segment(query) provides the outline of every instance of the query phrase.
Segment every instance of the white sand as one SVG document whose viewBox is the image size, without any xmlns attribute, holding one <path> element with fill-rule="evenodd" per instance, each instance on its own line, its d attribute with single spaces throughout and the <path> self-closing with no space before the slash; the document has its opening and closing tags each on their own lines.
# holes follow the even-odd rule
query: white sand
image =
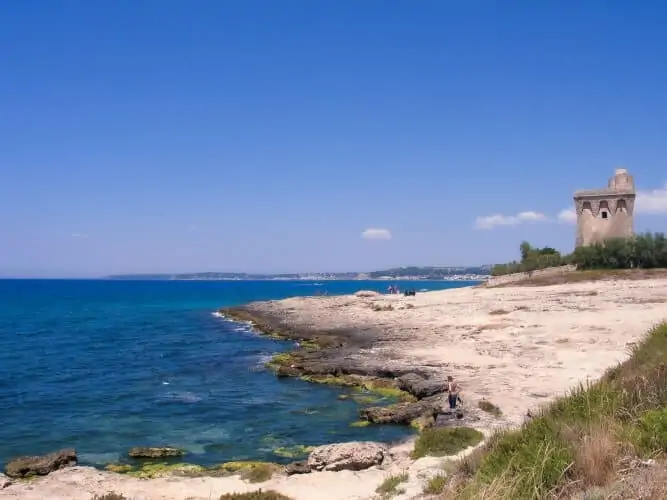
<svg viewBox="0 0 667 500">
<path fill-rule="evenodd" d="M 545 287 L 469 288 L 419 294 L 415 297 L 385 296 L 377 298 L 343 297 L 296 298 L 272 304 L 272 308 L 282 311 L 289 322 L 320 327 L 374 327 L 384 331 L 380 343 L 362 356 L 388 363 L 426 367 L 443 375 L 454 374 L 461 383 L 466 404 L 473 404 L 483 396 L 498 405 L 505 415 L 497 425 L 520 424 L 527 410 L 552 399 L 580 382 L 599 377 L 607 368 L 627 358 L 629 347 L 653 326 L 667 319 L 667 279 L 637 281 L 613 281 L 549 286 Z M 373 498 L 375 489 L 389 473 L 407 469 L 411 477 L 406 494 L 396 498 L 410 498 L 419 493 L 425 477 L 436 473 L 443 459 L 425 458 L 415 462 L 408 459 L 409 445 L 393 450 L 398 458 L 383 470 L 376 468 L 360 472 L 320 472 L 301 476 L 279 477 L 260 485 L 250 485 L 237 478 L 181 478 L 140 480 L 83 467 L 63 470 L 29 483 L 18 483 L 0 491 L 0 498 L 89 500 L 93 493 L 116 491 L 138 500 L 216 499 L 223 493 L 249 491 L 259 488 L 277 490 L 298 500 L 348 500 Z M 393 304 L 394 311 L 374 311 L 372 304 Z M 505 314 L 489 314 L 501 310 Z"/>
</svg>

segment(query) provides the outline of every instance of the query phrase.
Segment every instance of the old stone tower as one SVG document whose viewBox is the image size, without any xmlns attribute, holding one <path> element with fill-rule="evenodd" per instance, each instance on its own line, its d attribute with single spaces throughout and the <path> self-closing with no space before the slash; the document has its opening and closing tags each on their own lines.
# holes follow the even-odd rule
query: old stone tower
<svg viewBox="0 0 667 500">
<path fill-rule="evenodd" d="M 592 190 L 580 190 L 574 193 L 575 206 L 577 215 L 577 225 L 576 246 L 587 245 L 610 238 L 619 237 L 630 237 L 634 235 L 633 219 L 635 196 L 634 178 L 624 169 L 616 169 L 615 174 L 610 180 L 607 188 Z"/>
</svg>

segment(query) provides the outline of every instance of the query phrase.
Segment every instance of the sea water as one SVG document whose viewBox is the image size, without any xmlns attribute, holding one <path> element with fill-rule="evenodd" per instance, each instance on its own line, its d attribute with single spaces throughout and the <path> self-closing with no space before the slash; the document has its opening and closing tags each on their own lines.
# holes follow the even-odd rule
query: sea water
<svg viewBox="0 0 667 500">
<path fill-rule="evenodd" d="M 328 281 L 321 283 L 294 281 L 142 281 L 88 280 L 0 280 L 0 464 L 15 456 L 41 454 L 67 447 L 75 447 L 83 464 L 99 466 L 121 459 L 134 446 L 176 446 L 188 451 L 187 462 L 205 465 L 233 460 L 291 461 L 295 447 L 353 440 L 397 441 L 412 432 L 404 426 L 383 425 L 363 427 L 350 426 L 358 419 L 359 404 L 352 398 L 338 399 L 344 389 L 307 383 L 297 379 L 277 378 L 263 366 L 273 354 L 292 348 L 294 343 L 263 338 L 245 324 L 228 321 L 213 313 L 220 308 L 254 301 L 304 295 L 352 293 L 363 288 L 384 291 L 386 282 Z M 417 288 L 440 289 L 471 285 L 467 282 L 419 282 Z M 398 283 L 411 289 L 416 283 Z"/>
</svg>

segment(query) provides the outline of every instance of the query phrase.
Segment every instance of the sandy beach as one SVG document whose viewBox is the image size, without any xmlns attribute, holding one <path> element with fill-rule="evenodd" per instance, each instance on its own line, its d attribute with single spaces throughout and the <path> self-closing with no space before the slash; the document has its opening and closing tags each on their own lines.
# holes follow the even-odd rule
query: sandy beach
<svg viewBox="0 0 667 500">
<path fill-rule="evenodd" d="M 667 279 L 601 281 L 536 287 L 466 288 L 418 294 L 412 298 L 399 295 L 372 297 L 347 296 L 299 298 L 251 304 L 243 308 L 249 313 L 294 330 L 315 332 L 319 335 L 334 335 L 348 342 L 326 361 L 340 364 L 347 370 L 383 374 L 418 372 L 439 380 L 453 374 L 462 386 L 464 408 L 474 408 L 480 399 L 487 399 L 503 410 L 501 418 L 482 418 L 477 425 L 486 434 L 495 427 L 520 424 L 528 410 L 552 400 L 577 384 L 598 378 L 609 367 L 625 359 L 632 345 L 652 326 L 667 319 Z M 15 483 L 0 491 L 0 498 L 88 500 L 93 494 L 115 491 L 134 499 L 210 499 L 226 492 L 273 489 L 297 499 L 345 500 L 374 498 L 376 488 L 388 474 L 406 470 L 411 474 L 404 494 L 395 498 L 407 499 L 419 495 L 424 478 L 436 473 L 443 460 L 429 457 L 415 461 L 409 460 L 410 443 L 392 449 L 394 457 L 390 464 L 357 472 L 315 472 L 299 476 L 279 477 L 258 485 L 246 483 L 237 477 L 211 478 L 173 478 L 140 480 L 83 467 L 65 469 L 34 481 Z"/>
</svg>

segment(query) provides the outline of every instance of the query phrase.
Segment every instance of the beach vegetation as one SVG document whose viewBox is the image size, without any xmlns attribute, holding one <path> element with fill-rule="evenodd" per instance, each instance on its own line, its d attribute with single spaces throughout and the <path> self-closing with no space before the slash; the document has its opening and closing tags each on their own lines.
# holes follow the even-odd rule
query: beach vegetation
<svg viewBox="0 0 667 500">
<path fill-rule="evenodd" d="M 268 462 L 254 461 L 234 461 L 221 464 L 219 468 L 223 471 L 234 474 L 240 474 L 241 478 L 252 483 L 257 483 L 267 481 L 275 474 L 283 470 L 283 467 L 277 464 Z"/>
<path fill-rule="evenodd" d="M 493 266 L 490 272 L 491 276 L 496 276 L 524 272 L 531 272 L 536 270 L 564 265 L 570 263 L 570 256 L 563 256 L 556 250 L 550 247 L 536 248 L 531 246 L 528 242 L 525 241 L 520 244 L 520 252 L 521 260 Z"/>
<path fill-rule="evenodd" d="M 219 500 L 293 500 L 293 499 L 274 490 L 262 490 L 260 489 L 255 491 L 242 493 L 230 493 L 221 495 Z"/>
<path fill-rule="evenodd" d="M 415 443 L 414 449 L 411 454 L 411 458 L 415 459 L 427 456 L 446 456 L 453 455 L 469 447 L 479 444 L 483 439 L 483 434 L 475 429 L 464 427 L 437 427 L 423 430 L 419 435 Z"/>
<path fill-rule="evenodd" d="M 459 462 L 453 475 L 458 477 L 447 498 L 466 499 L 480 498 L 529 500 L 570 497 L 595 489 L 612 487 L 623 473 L 625 480 L 633 474 L 640 475 L 648 463 L 654 463 L 655 475 L 666 468 L 659 464 L 667 459 L 667 328 L 667 322 L 652 329 L 641 343 L 636 343 L 627 361 L 608 370 L 598 382 L 578 386 L 568 396 L 558 399 L 531 418 L 519 429 L 497 431 L 483 446 Z M 653 488 L 650 484 L 643 484 L 642 488 Z"/>
<path fill-rule="evenodd" d="M 409 480 L 409 476 L 408 472 L 401 472 L 401 473 L 389 476 L 377 487 L 376 492 L 378 494 L 384 499 L 388 499 L 395 495 L 399 495 L 405 493 L 405 489 L 400 486 Z"/>
<path fill-rule="evenodd" d="M 489 274 L 493 276 L 524 272 L 530 272 L 541 269 L 571 264 L 576 265 L 577 271 L 598 270 L 648 269 L 662 269 L 667 268 L 667 236 L 663 233 L 655 233 L 648 232 L 628 238 L 612 238 L 594 244 L 577 247 L 572 254 L 562 255 L 552 247 L 535 248 L 525 241 L 519 247 L 521 260 L 493 266 Z"/>
<path fill-rule="evenodd" d="M 667 268 L 667 238 L 664 233 L 647 233 L 636 235 L 630 238 L 614 238 L 608 239 L 603 242 L 576 248 L 572 256 L 572 263 L 576 265 L 578 270 L 601 269 L 644 269 Z"/>
<path fill-rule="evenodd" d="M 95 495 L 90 499 L 93 500 L 131 500 L 121 494 L 113 492 L 110 492 L 105 494 L 99 495 Z"/>
<path fill-rule="evenodd" d="M 438 473 L 427 480 L 423 488 L 423 493 L 427 495 L 437 495 L 441 493 L 445 490 L 448 480 L 448 476 L 444 473 Z"/>
<path fill-rule="evenodd" d="M 478 402 L 478 406 L 481 410 L 486 412 L 498 418 L 502 416 L 502 412 L 499 407 L 494 404 L 486 399 L 483 399 Z"/>
<path fill-rule="evenodd" d="M 376 312 L 388 311 L 392 311 L 395 309 L 394 308 L 392 304 L 384 304 L 375 303 L 371 304 L 371 309 Z"/>
</svg>

